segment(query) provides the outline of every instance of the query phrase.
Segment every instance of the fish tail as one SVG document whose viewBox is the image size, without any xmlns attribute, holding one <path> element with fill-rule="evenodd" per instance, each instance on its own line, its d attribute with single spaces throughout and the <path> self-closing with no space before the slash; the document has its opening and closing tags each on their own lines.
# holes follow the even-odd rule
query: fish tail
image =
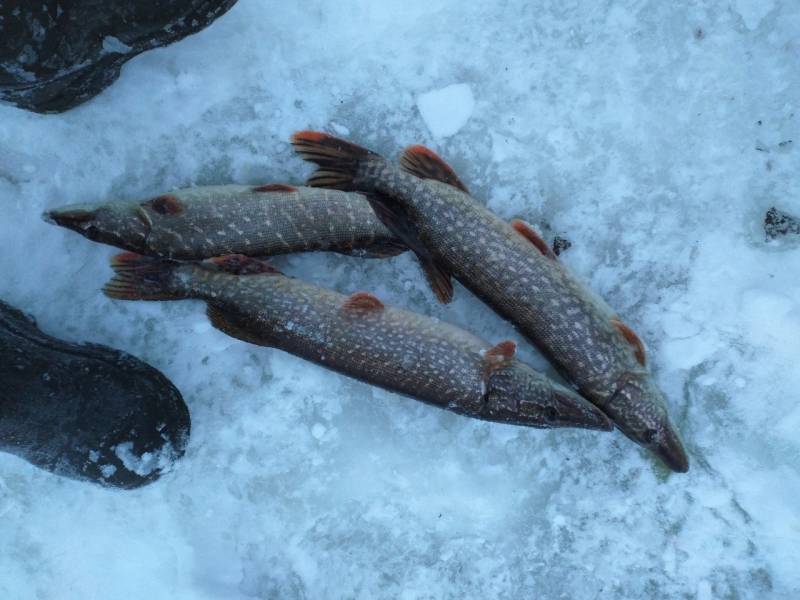
<svg viewBox="0 0 800 600">
<path fill-rule="evenodd" d="M 290 138 L 296 152 L 305 160 L 317 164 L 319 168 L 308 180 L 308 185 L 315 187 L 321 187 L 351 191 L 357 189 L 354 179 L 358 177 L 362 165 L 372 159 L 382 159 L 378 154 L 357 145 L 321 132 L 309 131 L 301 131 L 296 133 Z"/>
<path fill-rule="evenodd" d="M 172 260 L 142 256 L 134 253 L 126 252 L 114 256 L 111 260 L 111 265 L 116 274 L 103 288 L 103 292 L 110 298 L 124 300 L 178 300 L 190 297 L 189 291 L 177 285 L 174 270 L 181 264 Z"/>
</svg>

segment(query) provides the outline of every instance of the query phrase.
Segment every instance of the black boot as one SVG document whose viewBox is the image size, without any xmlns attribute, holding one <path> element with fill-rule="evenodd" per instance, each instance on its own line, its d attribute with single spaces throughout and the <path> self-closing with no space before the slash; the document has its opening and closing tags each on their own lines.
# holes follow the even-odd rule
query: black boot
<svg viewBox="0 0 800 600">
<path fill-rule="evenodd" d="M 237 0 L 43 0 L 37 3 L 26 0 L 1 0 L 0 5 L 0 99 L 11 102 L 21 108 L 43 113 L 62 112 L 93 97 L 116 80 L 124 63 L 144 51 L 170 44 L 202 29 L 228 10 Z"/>
<path fill-rule="evenodd" d="M 0 300 L 0 450 L 12 453 L 43 469 L 65 476 L 123 488 L 135 488 L 155 480 L 184 453 L 190 430 L 189 413 L 180 393 L 160 372 L 131 356 L 104 346 L 71 344 L 43 334 L 32 319 Z"/>
</svg>

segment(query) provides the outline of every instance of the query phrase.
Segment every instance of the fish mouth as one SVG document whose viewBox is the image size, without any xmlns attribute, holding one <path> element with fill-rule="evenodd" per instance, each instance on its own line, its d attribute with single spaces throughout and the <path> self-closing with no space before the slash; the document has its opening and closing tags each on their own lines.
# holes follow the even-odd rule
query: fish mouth
<svg viewBox="0 0 800 600">
<path fill-rule="evenodd" d="M 680 473 L 686 473 L 689 469 L 689 462 L 688 457 L 681 441 L 677 434 L 670 429 L 663 440 L 651 449 L 671 470 Z"/>
<path fill-rule="evenodd" d="M 142 212 L 128 214 L 123 211 L 116 210 L 105 207 L 94 207 L 82 205 L 73 205 L 44 212 L 42 216 L 45 221 L 73 231 L 92 241 L 116 246 L 133 252 L 144 253 L 151 225 Z"/>
<path fill-rule="evenodd" d="M 42 217 L 46 222 L 57 225 L 85 234 L 89 231 L 96 218 L 96 211 L 76 208 L 67 208 L 65 209 L 54 209 L 43 213 Z"/>
<path fill-rule="evenodd" d="M 614 425 L 606 414 L 597 407 L 576 393 L 571 392 L 567 393 L 554 390 L 553 395 L 557 408 L 554 408 L 549 416 L 554 424 L 565 426 L 604 431 L 613 431 Z"/>
</svg>

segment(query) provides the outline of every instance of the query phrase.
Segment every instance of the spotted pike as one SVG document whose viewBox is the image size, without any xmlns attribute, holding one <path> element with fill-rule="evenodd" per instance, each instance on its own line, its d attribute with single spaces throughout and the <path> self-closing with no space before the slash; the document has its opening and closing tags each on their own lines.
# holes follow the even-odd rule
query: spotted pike
<svg viewBox="0 0 800 600">
<path fill-rule="evenodd" d="M 451 168 L 433 152 L 421 146 L 408 147 L 397 166 L 366 149 L 319 132 L 300 132 L 291 139 L 300 156 L 320 166 L 309 181 L 310 185 L 367 192 L 376 211 L 395 234 L 418 255 L 421 264 L 439 299 L 446 302 L 452 297 L 451 275 L 512 323 L 544 353 L 581 394 L 603 410 L 630 439 L 657 454 L 673 471 L 687 472 L 689 463 L 678 433 L 670 421 L 663 396 L 647 369 L 643 344 L 606 303 L 596 296 L 558 261 L 541 237 L 524 221 L 506 223 L 475 200 Z"/>
<path fill-rule="evenodd" d="M 538 427 L 567 426 L 608 430 L 614 428 L 603 413 L 572 390 L 563 387 L 514 358 L 515 344 L 509 341 L 492 346 L 465 331 L 431 318 L 382 304 L 376 297 L 363 292 L 348 296 L 282 275 L 260 260 L 241 256 L 220 257 L 201 263 L 183 263 L 125 253 L 111 261 L 117 275 L 103 288 L 108 297 L 127 300 L 157 300 L 202 299 L 208 304 L 208 316 L 215 327 L 236 338 L 262 346 L 272 346 L 351 377 L 465 415 L 486 420 Z"/>
<path fill-rule="evenodd" d="M 193 260 L 233 253 L 255 256 L 268 256 L 296 252 L 325 250 L 362 256 L 381 257 L 399 254 L 405 249 L 376 216 L 364 196 L 354 193 L 278 184 L 259 186 L 228 185 L 186 188 L 143 201 L 72 205 L 44 213 L 45 220 L 72 229 L 90 239 L 144 255 L 183 260 Z"/>
</svg>

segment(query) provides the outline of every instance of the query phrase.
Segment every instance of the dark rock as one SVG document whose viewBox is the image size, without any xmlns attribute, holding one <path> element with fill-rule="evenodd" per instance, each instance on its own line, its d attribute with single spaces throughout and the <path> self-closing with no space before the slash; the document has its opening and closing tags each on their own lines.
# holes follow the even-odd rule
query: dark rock
<svg viewBox="0 0 800 600">
<path fill-rule="evenodd" d="M 19 0 L 0 0 L 0 99 L 10 102 L 21 108 L 44 113 L 64 111 L 90 99 L 115 81 L 123 64 L 141 52 L 166 45 L 202 29 L 229 9 L 237 0 L 45 0 L 38 2 Z"/>
<path fill-rule="evenodd" d="M 184 453 L 190 430 L 190 420 L 188 410 L 179 392 L 160 372 L 131 356 L 104 346 L 71 344 L 41 333 L 33 320 L 0 300 L 0 451 L 10 452 L 39 467 L 63 476 L 121 488 L 135 488 L 155 480 Z"/>
<path fill-rule="evenodd" d="M 572 244 L 568 239 L 557 236 L 553 239 L 552 249 L 556 256 L 560 255 L 563 252 L 570 248 Z"/>
<path fill-rule="evenodd" d="M 767 211 L 764 222 L 764 228 L 768 238 L 776 239 L 775 238 L 789 234 L 800 234 L 800 218 L 796 217 L 772 207 Z"/>
</svg>

